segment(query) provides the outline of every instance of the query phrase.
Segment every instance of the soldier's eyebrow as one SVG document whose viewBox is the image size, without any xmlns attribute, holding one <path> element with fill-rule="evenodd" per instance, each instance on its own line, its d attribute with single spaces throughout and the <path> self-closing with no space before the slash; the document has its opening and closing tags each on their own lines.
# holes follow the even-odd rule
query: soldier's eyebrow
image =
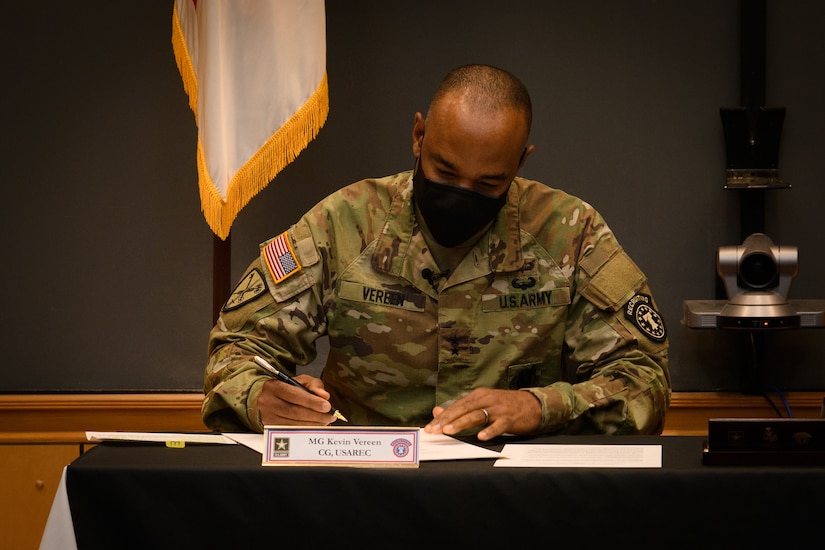
<svg viewBox="0 0 825 550">
<path fill-rule="evenodd" d="M 443 170 L 445 169 L 454 174 L 458 174 L 458 168 L 452 163 L 435 151 L 431 155 L 433 161 L 437 168 Z M 502 172 L 497 174 L 490 174 L 482 175 L 477 178 L 480 181 L 504 181 L 509 176 Z"/>
</svg>

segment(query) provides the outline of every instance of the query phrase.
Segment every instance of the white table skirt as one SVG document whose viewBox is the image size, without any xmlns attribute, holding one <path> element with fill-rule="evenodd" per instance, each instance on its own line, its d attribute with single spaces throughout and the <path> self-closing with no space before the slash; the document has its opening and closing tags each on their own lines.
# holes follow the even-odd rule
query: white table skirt
<svg viewBox="0 0 825 550">
<path fill-rule="evenodd" d="M 40 550 L 77 550 L 77 546 L 66 485 L 66 467 L 64 467 L 57 491 L 55 495 L 49 515 L 40 544 Z"/>
</svg>

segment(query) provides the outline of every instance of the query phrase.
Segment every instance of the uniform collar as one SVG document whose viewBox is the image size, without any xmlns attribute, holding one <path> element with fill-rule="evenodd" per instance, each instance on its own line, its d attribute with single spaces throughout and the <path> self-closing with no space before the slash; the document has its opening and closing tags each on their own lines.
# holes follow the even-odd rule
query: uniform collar
<svg viewBox="0 0 825 550">
<path fill-rule="evenodd" d="M 437 267 L 415 220 L 413 201 L 412 170 L 398 174 L 398 186 L 391 203 L 385 224 L 377 241 L 372 260 L 374 270 L 402 277 L 410 281 L 418 281 L 421 268 L 428 267 L 436 271 Z M 468 277 L 494 272 L 509 272 L 521 270 L 524 263 L 521 244 L 519 213 L 521 190 L 520 180 L 516 177 L 509 189 L 507 201 L 500 211 L 495 223 L 469 251 L 467 256 L 453 275 L 457 276 L 470 264 L 474 265 L 473 274 L 467 273 Z M 452 282 L 459 282 L 451 275 Z"/>
</svg>

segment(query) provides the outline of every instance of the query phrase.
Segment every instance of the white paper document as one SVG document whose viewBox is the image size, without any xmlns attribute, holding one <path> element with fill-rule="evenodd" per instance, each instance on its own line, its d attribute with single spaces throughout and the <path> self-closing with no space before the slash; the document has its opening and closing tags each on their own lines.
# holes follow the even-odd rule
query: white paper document
<svg viewBox="0 0 825 550">
<path fill-rule="evenodd" d="M 463 459 L 492 458 L 500 458 L 502 453 L 464 442 L 446 435 L 425 433 L 422 429 L 421 434 L 419 456 L 420 461 L 452 460 Z"/>
<path fill-rule="evenodd" d="M 87 431 L 86 436 L 89 441 L 104 441 L 108 440 L 174 443 L 184 443 L 241 444 L 263 454 L 265 442 L 263 434 L 257 433 L 229 433 L 221 434 L 134 432 L 109 432 Z M 419 461 L 454 460 L 462 459 L 499 458 L 501 453 L 460 441 L 452 437 L 445 435 L 428 434 L 421 430 L 420 435 Z"/>
<path fill-rule="evenodd" d="M 662 445 L 619 445 L 569 444 L 506 444 L 502 451 L 502 457 L 495 462 L 495 467 L 548 467 L 571 468 L 662 468 Z"/>
<path fill-rule="evenodd" d="M 429 434 L 421 430 L 420 432 L 419 461 L 453 460 L 487 458 L 499 458 L 501 453 L 460 441 L 452 437 L 445 435 Z M 263 454 L 265 442 L 263 434 L 235 433 L 226 433 L 227 437 L 258 452 Z"/>
</svg>

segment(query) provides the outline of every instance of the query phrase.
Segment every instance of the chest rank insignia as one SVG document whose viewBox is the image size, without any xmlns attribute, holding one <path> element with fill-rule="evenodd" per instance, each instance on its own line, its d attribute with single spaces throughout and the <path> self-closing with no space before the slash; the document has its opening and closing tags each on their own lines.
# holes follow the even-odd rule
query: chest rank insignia
<svg viewBox="0 0 825 550">
<path fill-rule="evenodd" d="M 652 307 L 652 300 L 650 296 L 643 294 L 636 294 L 625 304 L 624 309 L 625 316 L 632 321 L 639 330 L 652 340 L 658 342 L 663 342 L 667 336 L 665 325 L 661 315 Z"/>
<path fill-rule="evenodd" d="M 225 304 L 223 310 L 227 311 L 234 310 L 264 293 L 266 289 L 266 284 L 261 274 L 257 269 L 253 269 L 239 282 L 232 292 Z"/>
<path fill-rule="evenodd" d="M 264 249 L 266 261 L 275 282 L 278 283 L 301 270 L 301 266 L 296 256 L 286 231 L 268 243 Z"/>
</svg>

